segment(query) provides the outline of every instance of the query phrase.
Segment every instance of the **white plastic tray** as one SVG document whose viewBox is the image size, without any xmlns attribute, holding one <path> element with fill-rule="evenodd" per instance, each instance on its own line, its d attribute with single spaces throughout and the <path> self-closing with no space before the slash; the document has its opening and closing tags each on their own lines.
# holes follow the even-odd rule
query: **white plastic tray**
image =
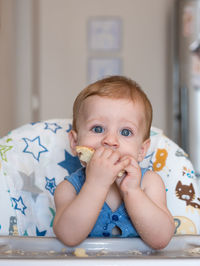
<svg viewBox="0 0 200 266">
<path fill-rule="evenodd" d="M 198 259 L 200 264 L 200 235 L 182 235 L 178 236 L 174 236 L 170 243 L 165 249 L 158 251 L 153 250 L 146 245 L 140 238 L 131 238 L 121 239 L 113 238 L 109 239 L 101 238 L 88 239 L 78 246 L 72 248 L 64 245 L 55 238 L 37 237 L 18 237 L 0 236 L 0 261 L 6 259 L 6 260 L 37 259 L 37 260 L 44 259 L 70 260 L 85 259 L 83 260 L 100 259 L 104 260 L 107 259 L 111 260 L 118 259 L 148 259 L 152 260 L 167 259 Z M 83 248 L 88 256 L 89 257 L 79 258 L 74 255 L 74 251 L 78 248 Z"/>
</svg>

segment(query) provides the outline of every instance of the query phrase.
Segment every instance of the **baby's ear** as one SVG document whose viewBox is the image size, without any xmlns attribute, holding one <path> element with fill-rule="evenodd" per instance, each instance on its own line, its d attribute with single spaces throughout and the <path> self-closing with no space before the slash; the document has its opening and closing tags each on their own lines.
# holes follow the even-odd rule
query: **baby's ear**
<svg viewBox="0 0 200 266">
<path fill-rule="evenodd" d="M 146 140 L 142 143 L 142 144 L 140 148 L 140 150 L 138 156 L 138 161 L 141 162 L 144 158 L 145 157 L 148 150 L 150 146 L 151 141 L 150 138 Z"/>
<path fill-rule="evenodd" d="M 73 155 L 77 155 L 76 149 L 77 143 L 77 132 L 76 132 L 73 130 L 71 130 L 68 135 L 70 144 L 70 147 Z"/>
</svg>

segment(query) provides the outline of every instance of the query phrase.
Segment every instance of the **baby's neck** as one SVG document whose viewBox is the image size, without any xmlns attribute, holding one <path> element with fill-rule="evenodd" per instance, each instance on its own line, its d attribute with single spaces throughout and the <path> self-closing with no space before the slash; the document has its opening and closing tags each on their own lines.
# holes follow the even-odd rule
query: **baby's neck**
<svg viewBox="0 0 200 266">
<path fill-rule="evenodd" d="M 108 204 L 110 208 L 113 212 L 116 211 L 121 204 L 122 203 L 122 199 L 118 188 L 116 184 L 114 183 L 111 187 L 107 195 L 106 202 Z"/>
</svg>

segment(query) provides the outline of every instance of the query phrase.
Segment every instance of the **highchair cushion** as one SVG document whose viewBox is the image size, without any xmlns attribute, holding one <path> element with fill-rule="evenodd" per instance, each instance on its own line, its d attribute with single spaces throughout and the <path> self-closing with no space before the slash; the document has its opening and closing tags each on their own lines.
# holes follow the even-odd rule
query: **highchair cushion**
<svg viewBox="0 0 200 266">
<path fill-rule="evenodd" d="M 1 180 L 0 185 L 0 212 L 5 214 L 0 219 L 0 235 L 52 236 L 54 236 L 52 228 L 55 211 L 53 195 L 56 187 L 65 177 L 81 167 L 79 160 L 71 154 L 68 137 L 68 133 L 71 128 L 71 119 L 54 119 L 46 121 L 28 124 L 14 130 L 4 137 L 0 139 L 0 176 Z M 151 145 L 145 158 L 141 164 L 141 167 L 152 169 L 160 174 L 164 182 L 166 189 L 168 207 L 174 217 L 176 225 L 176 234 L 199 234 L 200 230 L 200 207 L 199 203 L 200 197 L 200 192 L 198 180 L 195 176 L 193 167 L 183 150 L 172 141 L 163 135 L 162 131 L 156 128 L 152 127 L 151 132 Z"/>
</svg>

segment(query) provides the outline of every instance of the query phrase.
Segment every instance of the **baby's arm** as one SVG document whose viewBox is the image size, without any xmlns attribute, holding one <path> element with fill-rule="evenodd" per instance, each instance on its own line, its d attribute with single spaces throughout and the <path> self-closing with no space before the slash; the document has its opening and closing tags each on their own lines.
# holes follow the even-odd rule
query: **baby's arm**
<svg viewBox="0 0 200 266">
<path fill-rule="evenodd" d="M 67 245 L 73 246 L 78 244 L 86 238 L 94 226 L 105 200 L 110 187 L 115 180 L 118 173 L 127 166 L 130 160 L 128 159 L 118 163 L 120 154 L 114 151 L 102 148 L 99 148 L 94 154 L 86 169 L 86 180 L 77 196 L 73 186 L 67 181 L 62 181 L 56 189 L 54 197 L 56 208 L 56 214 L 53 227 L 56 235 L 61 241 Z"/>
<path fill-rule="evenodd" d="M 88 235 L 92 229 L 95 223 L 99 213 L 101 209 L 107 194 L 107 191 L 103 188 L 96 188 L 85 183 L 82 188 L 78 196 L 73 186 L 67 181 L 62 181 L 56 189 L 54 197 L 56 208 L 56 215 L 54 221 L 53 228 L 56 235 L 63 243 L 67 245 L 72 246 L 76 245 L 83 241 Z"/>
<path fill-rule="evenodd" d="M 142 188 L 140 185 L 140 178 L 138 177 L 134 178 L 135 174 L 137 175 L 139 173 L 139 169 L 134 162 L 135 165 L 130 165 L 128 169 L 128 174 L 122 182 L 121 187 L 123 189 L 122 193 L 126 208 L 129 215 L 137 231 L 143 240 L 150 246 L 155 249 L 161 249 L 165 247 L 168 243 L 172 237 L 174 233 L 175 227 L 173 218 L 167 208 L 166 201 L 166 194 L 164 185 L 162 180 L 158 174 L 152 171 L 147 171 L 143 178 L 142 183 Z"/>
</svg>

